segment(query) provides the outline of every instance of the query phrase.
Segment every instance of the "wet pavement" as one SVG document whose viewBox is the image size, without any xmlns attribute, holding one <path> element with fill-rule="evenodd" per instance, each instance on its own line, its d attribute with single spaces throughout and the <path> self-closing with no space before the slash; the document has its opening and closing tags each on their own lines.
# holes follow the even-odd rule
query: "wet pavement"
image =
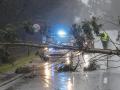
<svg viewBox="0 0 120 90">
<path fill-rule="evenodd" d="M 32 78 L 26 78 L 20 79 L 12 83 L 11 84 L 4 87 L 1 87 L 0 90 L 103 90 L 103 86 L 102 82 L 103 78 L 103 72 L 101 71 L 96 71 L 87 73 L 83 72 L 84 73 L 76 72 L 65 72 L 59 73 L 54 70 L 54 65 L 53 65 L 49 63 L 43 63 L 39 65 L 37 71 L 35 72 L 37 75 L 36 77 Z"/>
<path fill-rule="evenodd" d="M 33 64 L 37 66 L 37 70 L 34 73 L 37 75 L 33 78 L 21 78 L 6 85 L 7 86 L 0 87 L 0 90 L 119 90 L 120 86 L 119 84 L 120 82 L 120 78 L 119 80 L 120 74 L 118 73 L 108 73 L 105 71 L 100 71 L 102 70 L 97 71 L 89 72 L 56 72 L 54 68 L 54 66 L 55 64 L 39 62 L 39 60 L 36 60 L 36 61 L 31 64 Z"/>
</svg>

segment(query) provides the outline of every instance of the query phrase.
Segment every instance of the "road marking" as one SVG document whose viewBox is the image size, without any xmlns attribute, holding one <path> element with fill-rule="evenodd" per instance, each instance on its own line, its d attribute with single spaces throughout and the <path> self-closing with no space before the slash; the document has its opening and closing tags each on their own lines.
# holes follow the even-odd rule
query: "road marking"
<svg viewBox="0 0 120 90">
<path fill-rule="evenodd" d="M 109 83 L 108 82 L 108 78 L 106 77 L 104 77 L 103 82 L 105 84 Z"/>
</svg>

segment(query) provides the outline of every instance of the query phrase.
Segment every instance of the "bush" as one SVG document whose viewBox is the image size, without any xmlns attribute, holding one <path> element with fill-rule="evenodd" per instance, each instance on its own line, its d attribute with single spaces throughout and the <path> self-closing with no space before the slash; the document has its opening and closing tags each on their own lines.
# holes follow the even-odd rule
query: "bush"
<svg viewBox="0 0 120 90">
<path fill-rule="evenodd" d="M 9 52 L 2 48 L 1 50 L 0 48 L 0 57 L 1 63 L 6 64 L 6 63 L 11 64 L 13 65 L 15 60 L 15 58 L 9 54 Z"/>
</svg>

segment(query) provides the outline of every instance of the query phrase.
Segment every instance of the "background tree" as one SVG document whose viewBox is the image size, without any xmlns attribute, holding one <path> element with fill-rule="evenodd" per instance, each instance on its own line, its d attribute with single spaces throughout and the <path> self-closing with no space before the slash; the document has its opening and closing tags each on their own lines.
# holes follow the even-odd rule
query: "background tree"
<svg viewBox="0 0 120 90">
<path fill-rule="evenodd" d="M 24 21 L 23 23 L 23 27 L 26 33 L 30 34 L 34 34 L 34 32 L 33 25 L 31 21 Z"/>
<path fill-rule="evenodd" d="M 15 26 L 11 24 L 10 24 L 6 25 L 6 27 L 4 28 L 5 32 L 3 40 L 4 38 L 5 42 L 15 42 L 17 39 L 17 31 Z"/>
</svg>

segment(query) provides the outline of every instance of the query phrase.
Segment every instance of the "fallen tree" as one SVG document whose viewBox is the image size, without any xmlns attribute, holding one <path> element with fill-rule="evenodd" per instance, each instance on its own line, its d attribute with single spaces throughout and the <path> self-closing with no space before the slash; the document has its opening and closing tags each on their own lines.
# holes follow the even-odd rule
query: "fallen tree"
<svg viewBox="0 0 120 90">
<path fill-rule="evenodd" d="M 94 48 L 90 49 L 89 48 L 87 49 L 80 49 L 76 47 L 64 45 L 52 45 L 42 44 L 28 43 L 0 43 L 0 45 L 11 46 L 26 46 L 30 47 L 43 48 L 47 48 L 45 47 L 51 48 L 60 49 L 64 49 L 78 51 L 82 51 L 88 53 L 99 53 L 112 55 L 110 54 L 119 55 L 120 55 L 120 50 L 117 50 L 105 49 Z"/>
</svg>

